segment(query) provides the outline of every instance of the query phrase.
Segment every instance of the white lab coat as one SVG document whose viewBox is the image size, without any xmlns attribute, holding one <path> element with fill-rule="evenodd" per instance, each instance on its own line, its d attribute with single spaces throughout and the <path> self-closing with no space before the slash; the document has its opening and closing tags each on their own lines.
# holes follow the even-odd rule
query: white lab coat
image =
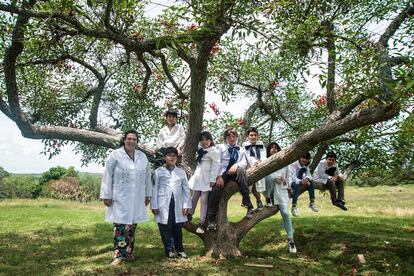
<svg viewBox="0 0 414 276">
<path fill-rule="evenodd" d="M 184 128 L 180 125 L 179 124 L 175 124 L 173 128 L 171 130 L 168 126 L 164 126 L 159 132 L 156 144 L 156 148 L 160 149 L 161 148 L 173 147 L 177 148 L 181 148 L 184 142 L 185 138 L 185 132 Z"/>
<path fill-rule="evenodd" d="M 224 171 L 225 172 L 230 161 L 230 154 L 228 150 L 230 146 L 227 144 L 220 144 L 216 146 L 219 152 L 220 160 L 220 168 L 219 175 L 223 175 Z M 247 160 L 246 153 L 243 147 L 236 145 L 237 146 L 241 148 L 238 152 L 238 159 L 235 164 L 239 167 L 245 169 L 247 168 Z"/>
<path fill-rule="evenodd" d="M 151 197 L 151 174 L 148 160 L 144 153 L 135 150 L 134 161 L 130 158 L 123 147 L 113 151 L 109 156 L 106 163 L 105 170 L 102 179 L 100 195 L 100 199 L 112 199 L 112 205 L 106 208 L 105 220 L 111 222 L 121 224 L 129 224 L 142 223 L 148 220 L 147 210 L 145 204 L 145 197 Z"/>
<path fill-rule="evenodd" d="M 191 190 L 200 191 L 211 191 L 210 182 L 216 183 L 216 179 L 219 174 L 220 166 L 220 159 L 219 152 L 214 145 L 208 148 L 202 149 L 208 152 L 203 156 L 200 163 L 198 163 L 195 171 L 192 177 L 190 178 L 189 183 Z"/>
<path fill-rule="evenodd" d="M 172 195 L 174 195 L 175 213 L 175 222 L 179 223 L 187 221 L 187 217 L 183 215 L 182 210 L 184 208 L 192 208 L 191 196 L 186 174 L 183 169 L 176 167 L 171 171 L 164 167 L 160 167 L 155 171 L 154 180 L 154 184 L 152 188 L 151 209 L 159 209 L 159 214 L 154 216 L 157 222 L 163 224 L 168 224 L 169 208 Z"/>
<path fill-rule="evenodd" d="M 289 205 L 289 195 L 287 189 L 291 187 L 291 186 L 289 182 L 289 168 L 287 167 L 283 167 L 285 168 L 280 169 L 272 174 L 272 178 L 273 176 L 275 180 L 274 185 L 275 185 L 274 194 L 274 203 L 277 205 L 285 205 L 285 206 Z M 282 181 L 282 177 L 286 180 L 286 184 Z"/>
<path fill-rule="evenodd" d="M 289 166 L 290 181 L 289 179 L 290 184 L 299 184 L 303 179 L 308 178 L 309 180 L 313 180 L 312 175 L 311 175 L 309 166 L 303 166 L 298 162 L 300 161 L 296 161 Z M 302 168 L 306 168 L 306 172 L 303 174 L 303 178 L 301 179 L 300 180 L 297 176 L 298 171 Z"/>
<path fill-rule="evenodd" d="M 256 142 L 256 145 L 260 145 L 264 147 L 260 149 L 260 160 L 256 155 L 256 149 L 254 145 L 253 148 L 253 156 L 251 156 L 251 151 L 246 149 L 246 146 L 248 146 L 252 144 L 248 141 L 244 141 L 246 142 L 243 142 L 242 146 L 245 150 L 248 163 L 248 166 L 251 167 L 259 160 L 262 161 L 266 159 L 266 150 L 263 144 L 263 142 L 259 141 Z M 256 182 L 256 191 L 259 192 L 265 192 L 266 188 L 266 183 L 264 177 Z"/>
<path fill-rule="evenodd" d="M 328 166 L 326 160 L 327 159 L 323 160 L 318 164 L 318 165 L 315 171 L 315 182 L 317 182 L 325 185 L 327 182 L 327 180 L 331 178 L 326 172 L 326 170 L 332 167 L 335 167 L 336 169 L 334 175 L 340 175 L 340 172 L 338 168 L 336 162 L 333 166 L 329 167 Z"/>
</svg>

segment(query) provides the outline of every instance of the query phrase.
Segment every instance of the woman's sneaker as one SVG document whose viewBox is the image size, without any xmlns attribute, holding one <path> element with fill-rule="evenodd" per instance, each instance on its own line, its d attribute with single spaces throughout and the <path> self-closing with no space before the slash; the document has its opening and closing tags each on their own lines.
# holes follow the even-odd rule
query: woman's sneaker
<svg viewBox="0 0 414 276">
<path fill-rule="evenodd" d="M 288 242 L 289 252 L 293 254 L 298 252 L 297 251 L 295 244 L 293 240 L 289 241 Z"/>
<path fill-rule="evenodd" d="M 319 211 L 317 207 L 316 209 L 316 206 L 314 202 L 311 202 L 309 206 L 310 209 L 314 212 L 318 212 Z"/>
</svg>

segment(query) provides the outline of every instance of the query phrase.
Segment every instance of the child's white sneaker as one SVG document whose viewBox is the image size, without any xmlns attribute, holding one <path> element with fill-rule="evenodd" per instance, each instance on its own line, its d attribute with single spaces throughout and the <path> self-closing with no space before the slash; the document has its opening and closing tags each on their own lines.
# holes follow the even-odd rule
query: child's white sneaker
<svg viewBox="0 0 414 276">
<path fill-rule="evenodd" d="M 291 212 L 294 217 L 298 217 L 298 210 L 296 206 L 294 206 L 293 208 L 292 206 Z"/>
<path fill-rule="evenodd" d="M 288 242 L 289 252 L 293 254 L 297 253 L 297 250 L 295 244 L 293 240 L 292 240 Z"/>
<path fill-rule="evenodd" d="M 310 203 L 309 208 L 314 212 L 318 212 L 319 211 L 318 208 L 317 209 L 315 203 L 311 202 L 313 203 Z"/>
<path fill-rule="evenodd" d="M 203 229 L 201 224 L 199 224 L 196 230 L 196 233 L 200 234 L 204 234 L 205 232 Z"/>
</svg>

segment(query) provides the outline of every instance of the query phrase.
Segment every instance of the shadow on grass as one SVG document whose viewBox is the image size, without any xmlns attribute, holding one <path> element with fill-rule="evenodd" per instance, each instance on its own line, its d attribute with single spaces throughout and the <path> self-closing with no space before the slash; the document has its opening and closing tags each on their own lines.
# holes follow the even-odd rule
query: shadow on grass
<svg viewBox="0 0 414 276">
<path fill-rule="evenodd" d="M 190 260 L 179 262 L 169 262 L 164 259 L 161 240 L 155 223 L 149 223 L 138 227 L 135 247 L 137 260 L 117 268 L 111 268 L 107 265 L 112 257 L 112 225 L 107 223 L 97 223 L 77 228 L 72 228 L 45 223 L 44 229 L 32 232 L 16 233 L 12 228 L 6 233 L 0 234 L 0 272 L 9 275 L 70 274 L 86 274 L 115 273 L 127 270 L 131 274 L 151 273 L 160 274 L 170 273 L 215 274 L 253 273 L 308 274 L 343 274 L 359 273 L 380 274 L 389 273 L 414 275 L 414 246 L 412 230 L 414 218 L 405 218 L 327 217 L 319 217 L 294 219 L 295 237 L 298 250 L 298 255 L 289 255 L 286 243 L 286 238 L 280 219 L 270 218 L 257 225 L 242 241 L 241 248 L 246 257 L 217 262 L 200 256 L 203 251 L 201 240 L 185 231 L 184 240 L 187 254 L 191 256 Z M 275 266 L 273 270 L 243 266 L 247 263 L 271 264 Z M 357 254 L 363 254 L 367 264 L 358 263 Z"/>
</svg>

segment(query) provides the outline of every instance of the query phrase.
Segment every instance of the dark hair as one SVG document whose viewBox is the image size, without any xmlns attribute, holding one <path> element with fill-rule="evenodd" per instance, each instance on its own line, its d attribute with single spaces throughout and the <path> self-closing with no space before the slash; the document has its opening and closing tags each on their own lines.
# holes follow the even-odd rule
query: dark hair
<svg viewBox="0 0 414 276">
<path fill-rule="evenodd" d="M 267 158 L 268 157 L 270 157 L 271 156 L 270 151 L 274 146 L 278 151 L 281 151 L 281 147 L 277 144 L 279 143 L 273 142 L 269 143 L 266 147 Z"/>
<path fill-rule="evenodd" d="M 329 151 L 326 155 L 326 160 L 328 158 L 332 158 L 336 159 L 337 157 L 336 153 L 332 151 Z"/>
<path fill-rule="evenodd" d="M 232 128 L 227 128 L 229 129 L 226 129 L 223 136 L 224 136 L 224 140 L 226 140 L 227 137 L 231 134 L 236 135 L 234 136 L 238 137 L 238 134 L 236 130 Z"/>
<path fill-rule="evenodd" d="M 307 152 L 303 154 L 300 158 L 304 158 L 308 160 L 308 162 L 304 165 L 307 166 L 311 163 L 310 162 L 311 156 L 309 152 Z"/>
<path fill-rule="evenodd" d="M 165 111 L 164 116 L 167 117 L 169 116 L 167 115 L 172 115 L 176 117 L 176 118 L 178 117 L 178 113 L 177 110 L 173 109 L 167 109 L 169 110 Z"/>
<path fill-rule="evenodd" d="M 136 137 L 138 142 L 139 137 L 138 132 L 136 130 L 132 129 L 127 131 L 123 134 L 120 144 L 120 147 L 123 147 L 125 144 L 125 140 L 129 133 L 130 134 L 134 134 Z"/>
<path fill-rule="evenodd" d="M 199 141 L 200 141 L 204 138 L 211 141 L 210 146 L 214 146 L 214 143 L 213 138 L 211 133 L 207 131 L 204 131 L 200 133 Z"/>
<path fill-rule="evenodd" d="M 246 130 L 245 134 L 248 135 L 252 132 L 255 132 L 256 134 L 260 134 L 259 133 L 256 127 L 250 127 Z"/>
<path fill-rule="evenodd" d="M 172 153 L 176 155 L 177 157 L 178 155 L 178 150 L 174 147 L 168 147 L 165 149 L 164 156 L 166 156 L 168 154 Z"/>
</svg>

